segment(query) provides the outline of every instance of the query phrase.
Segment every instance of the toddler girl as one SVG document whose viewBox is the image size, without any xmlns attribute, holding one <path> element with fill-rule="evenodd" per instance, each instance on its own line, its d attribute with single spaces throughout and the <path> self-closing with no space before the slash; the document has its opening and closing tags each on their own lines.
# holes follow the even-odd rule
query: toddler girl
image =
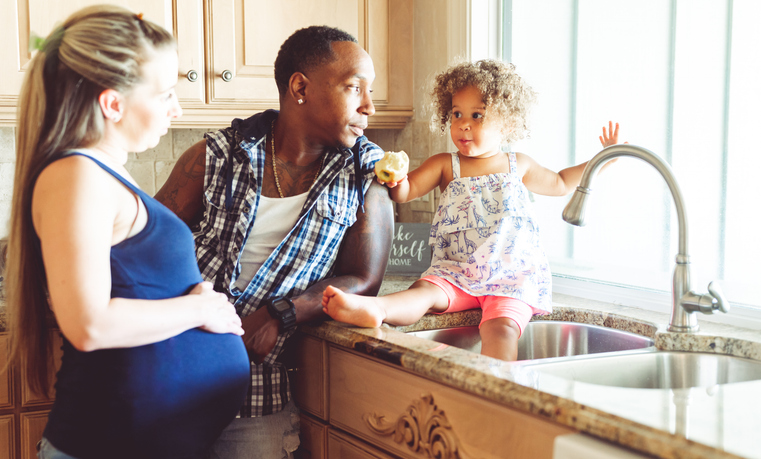
<svg viewBox="0 0 761 459">
<path fill-rule="evenodd" d="M 527 134 L 526 117 L 528 109 L 535 99 L 535 93 L 515 71 L 513 65 L 493 60 L 458 64 L 436 77 L 433 93 L 436 122 L 442 130 L 449 124 L 451 138 L 458 152 L 436 154 L 398 183 L 386 183 L 394 202 L 403 203 L 425 195 L 438 186 L 442 192 L 431 230 L 430 241 L 433 251 L 432 266 L 407 290 L 381 297 L 367 297 L 345 293 L 331 286 L 324 291 L 323 310 L 335 320 L 365 327 L 377 327 L 383 322 L 399 325 L 413 324 L 426 313 L 454 312 L 479 307 L 483 310 L 480 327 L 482 354 L 506 360 L 516 360 L 518 339 L 533 314 L 551 313 L 551 277 L 548 261 L 539 241 L 538 227 L 532 215 L 528 191 L 542 195 L 557 196 L 567 195 L 577 187 L 586 163 L 555 172 L 545 168 L 525 154 L 501 151 L 501 144 L 523 138 Z M 604 147 L 617 143 L 618 125 L 611 122 L 600 138 Z"/>
</svg>

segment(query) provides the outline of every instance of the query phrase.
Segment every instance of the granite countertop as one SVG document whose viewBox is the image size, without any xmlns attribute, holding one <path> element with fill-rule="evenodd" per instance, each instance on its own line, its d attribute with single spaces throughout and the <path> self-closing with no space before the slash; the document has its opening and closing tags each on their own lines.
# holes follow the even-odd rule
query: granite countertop
<svg viewBox="0 0 761 459">
<path fill-rule="evenodd" d="M 689 389 L 635 389 L 596 385 L 566 380 L 555 376 L 535 372 L 529 366 L 494 359 L 406 334 L 405 331 L 475 325 L 480 322 L 480 310 L 441 315 L 428 315 L 410 327 L 359 328 L 332 321 L 300 326 L 301 331 L 343 347 L 374 355 L 414 373 L 521 411 L 534 414 L 596 437 L 661 458 L 761 458 L 761 380 Z M 581 299 L 565 295 L 554 294 L 554 313 L 540 319 L 582 322 L 628 331 L 653 338 L 658 349 L 729 354 L 761 361 L 761 335 L 758 331 L 700 321 L 701 331 L 692 335 L 666 332 L 669 314 Z M 407 288 L 415 278 L 389 277 L 384 282 L 380 295 Z M 5 331 L 5 305 L 0 299 L 0 331 Z"/>
<path fill-rule="evenodd" d="M 591 435 L 661 458 L 704 458 L 761 457 L 761 381 L 756 381 L 687 389 L 638 389 L 596 385 L 571 381 L 532 370 L 530 366 L 498 360 L 405 334 L 404 331 L 474 325 L 480 322 L 480 310 L 444 315 L 428 315 L 412 326 L 363 329 L 332 321 L 300 327 L 302 331 L 344 347 L 368 353 L 419 375 L 466 391 L 515 409 L 537 415 Z M 692 335 L 666 332 L 669 314 L 597 302 L 556 294 L 553 313 L 540 319 L 583 322 L 629 331 L 654 338 L 657 349 L 729 354 L 761 361 L 761 335 L 758 331 L 700 321 L 701 331 Z M 412 282 L 400 277 L 386 282 L 381 294 L 405 288 Z"/>
</svg>

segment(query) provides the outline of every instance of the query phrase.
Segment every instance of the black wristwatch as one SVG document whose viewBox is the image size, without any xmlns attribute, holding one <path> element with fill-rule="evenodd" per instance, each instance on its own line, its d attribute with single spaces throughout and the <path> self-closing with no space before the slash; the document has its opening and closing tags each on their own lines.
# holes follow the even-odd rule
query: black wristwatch
<svg viewBox="0 0 761 459">
<path fill-rule="evenodd" d="M 264 302 L 270 315 L 275 319 L 279 321 L 281 325 L 281 331 L 288 331 L 294 329 L 296 326 L 296 313 L 294 304 L 288 297 L 280 297 L 266 300 Z"/>
</svg>

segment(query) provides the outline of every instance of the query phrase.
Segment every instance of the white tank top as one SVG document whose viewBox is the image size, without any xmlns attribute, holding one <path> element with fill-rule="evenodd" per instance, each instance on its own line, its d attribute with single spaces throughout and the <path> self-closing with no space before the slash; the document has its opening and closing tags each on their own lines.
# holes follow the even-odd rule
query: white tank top
<svg viewBox="0 0 761 459">
<path fill-rule="evenodd" d="M 271 198 L 261 195 L 253 227 L 244 246 L 239 261 L 242 270 L 234 285 L 242 291 L 246 288 L 264 262 L 295 225 L 308 196 L 308 192 L 294 196 L 282 198 Z"/>
</svg>

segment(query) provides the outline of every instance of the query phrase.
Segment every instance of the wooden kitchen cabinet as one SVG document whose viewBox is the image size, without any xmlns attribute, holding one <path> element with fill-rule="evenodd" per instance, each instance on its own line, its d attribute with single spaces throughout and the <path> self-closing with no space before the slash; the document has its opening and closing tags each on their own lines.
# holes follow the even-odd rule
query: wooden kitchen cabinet
<svg viewBox="0 0 761 459">
<path fill-rule="evenodd" d="M 298 459 L 323 459 L 327 457 L 327 446 L 329 429 L 329 425 L 309 415 L 302 412 L 300 416 L 300 446 L 298 454 Z"/>
<path fill-rule="evenodd" d="M 36 444 L 41 439 L 54 398 L 54 372 L 51 378 L 48 397 L 41 397 L 33 394 L 26 383 L 26 379 L 17 368 L 11 368 L 10 371 L 0 374 L 0 459 L 36 459 Z M 58 330 L 51 330 L 52 345 L 55 373 L 60 367 L 62 338 Z M 8 333 L 0 333 L 0 369 L 5 365 L 8 353 Z"/>
<path fill-rule="evenodd" d="M 434 457 L 434 450 L 440 451 L 444 457 L 502 458 L 509 452 L 511 457 L 552 458 L 554 438 L 576 432 L 566 427 L 486 400 L 466 392 L 425 378 L 377 358 L 341 347 L 310 336 L 302 336 L 296 341 L 298 354 L 302 356 L 297 371 L 297 375 L 311 375 L 307 378 L 300 377 L 295 380 L 294 395 L 303 412 L 314 413 L 314 406 L 325 403 L 327 414 L 314 419 L 309 416 L 306 432 L 302 439 L 302 457 L 411 458 Z M 327 450 L 314 451 L 315 424 L 327 428 Z M 318 375 L 326 375 L 327 391 L 319 392 L 303 387 L 319 383 Z M 327 353 L 322 352 L 321 346 L 327 346 Z"/>
<path fill-rule="evenodd" d="M 333 430 L 328 434 L 328 446 L 329 454 L 327 457 L 331 459 L 394 459 L 394 457 L 384 453 L 381 451 L 352 437 L 339 431 Z"/>
<path fill-rule="evenodd" d="M 33 459 L 37 457 L 36 445 L 42 437 L 48 418 L 49 409 L 44 411 L 39 411 L 23 413 L 20 416 L 20 420 L 21 430 L 20 434 L 21 454 L 20 458 L 25 459 Z"/>
<path fill-rule="evenodd" d="M 331 25 L 351 32 L 373 58 L 376 74 L 373 97 L 377 113 L 368 120 L 373 128 L 402 128 L 412 116 L 412 24 L 413 0 L 283 0 L 267 2 L 251 0 L 72 0 L 65 2 L 54 0 L 0 0 L 0 11 L 13 13 L 0 16 L 0 39 L 7 45 L 0 48 L 0 125 L 15 125 L 17 99 L 25 70 L 31 57 L 28 48 L 30 30 L 44 37 L 70 13 L 84 6 L 110 1 L 128 7 L 172 31 L 178 42 L 179 68 L 177 94 L 185 114 L 172 125 L 176 127 L 225 127 L 236 117 L 245 118 L 257 112 L 279 106 L 278 95 L 274 80 L 274 60 L 281 44 L 294 30 L 311 25 Z"/>
<path fill-rule="evenodd" d="M 0 0 L 0 38 L 3 45 L 0 49 L 0 125 L 15 125 L 17 101 L 24 75 L 32 55 L 28 48 L 29 38 L 31 32 L 44 37 L 73 12 L 88 5 L 108 3 L 108 0 L 69 0 L 65 1 L 51 0 Z M 111 2 L 125 6 L 134 10 L 143 12 L 145 16 L 171 30 L 179 31 L 187 44 L 182 47 L 184 53 L 190 53 L 192 47 L 198 48 L 198 52 L 203 53 L 203 31 L 196 26 L 181 21 L 175 28 L 175 16 L 172 11 L 175 4 L 187 5 L 196 4 L 201 5 L 202 0 L 125 0 L 119 1 L 111 0 Z M 200 38 L 193 39 L 191 32 L 198 33 Z"/>
<path fill-rule="evenodd" d="M 15 448 L 14 441 L 15 437 L 14 432 L 14 415 L 4 415 L 0 417 L 0 459 L 11 459 L 15 457 Z"/>
</svg>

